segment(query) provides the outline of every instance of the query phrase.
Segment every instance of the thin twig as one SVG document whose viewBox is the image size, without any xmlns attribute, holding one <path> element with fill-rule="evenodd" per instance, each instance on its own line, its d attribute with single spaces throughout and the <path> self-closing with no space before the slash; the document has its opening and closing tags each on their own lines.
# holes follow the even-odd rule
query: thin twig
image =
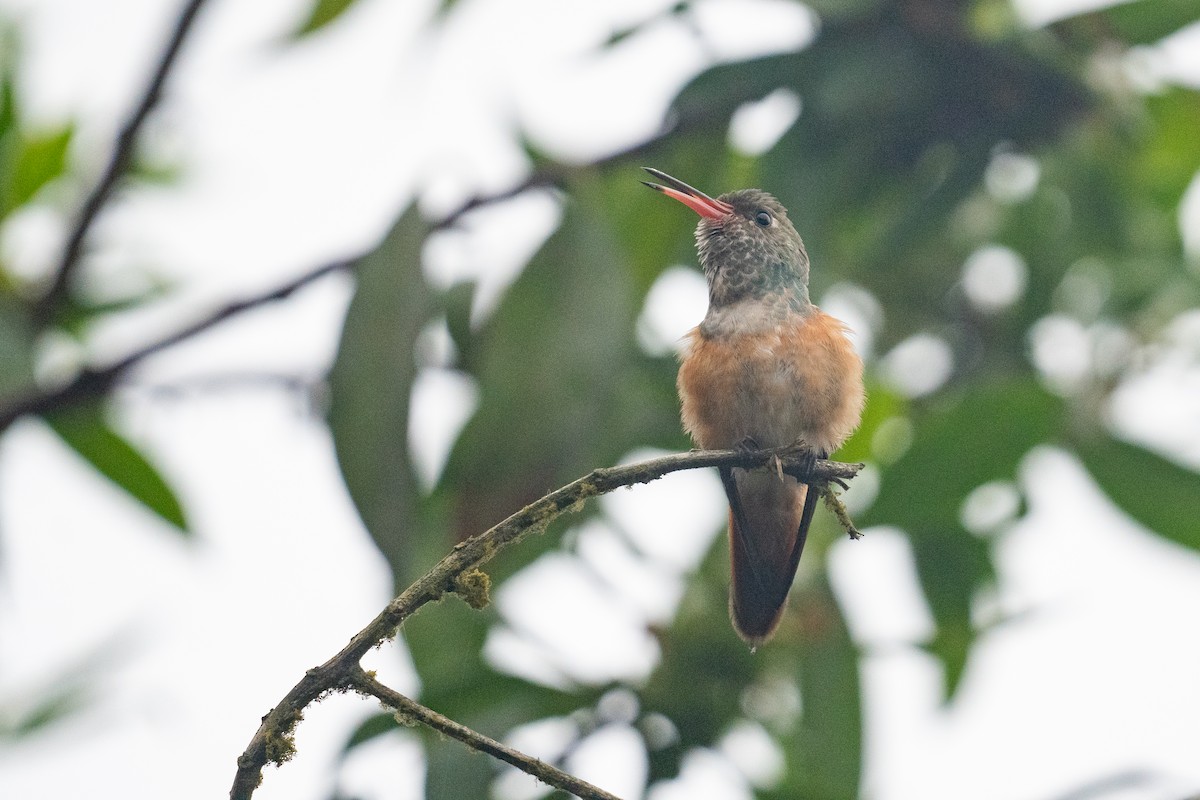
<svg viewBox="0 0 1200 800">
<path fill-rule="evenodd" d="M 166 382 L 152 382 L 126 381 L 126 387 L 146 394 L 156 399 L 175 400 L 195 395 L 226 393 L 243 390 L 277 390 L 294 395 L 308 395 L 314 392 L 319 379 L 298 374 L 284 372 L 256 371 L 232 372 L 193 375 Z"/>
<path fill-rule="evenodd" d="M 330 272 L 351 267 L 356 260 L 341 260 L 315 269 L 295 281 L 255 298 L 234 303 L 103 368 L 87 368 L 65 385 L 55 389 L 0 399 L 0 432 L 4 431 L 18 418 L 27 414 L 44 414 L 102 395 L 132 367 L 148 356 L 187 339 L 229 318 L 262 304 L 286 297 L 301 286 Z M 105 173 L 85 203 L 65 247 L 51 286 L 30 312 L 38 328 L 50 322 L 65 297 L 71 276 L 76 268 L 83 242 L 96 216 L 109 198 L 129 160 L 136 135 L 159 98 L 176 56 L 204 0 L 190 0 L 177 22 L 170 41 L 139 105 L 122 130 Z M 648 154 L 669 138 L 711 128 L 717 121 L 701 118 L 677 119 L 650 139 L 582 166 L 547 164 L 535 170 L 521 182 L 497 193 L 473 197 L 432 225 L 433 231 L 451 227 L 471 211 L 516 197 L 531 189 L 562 185 L 573 172 L 593 169 Z"/>
<path fill-rule="evenodd" d="M 823 460 L 811 461 L 811 451 L 798 447 L 751 451 L 693 451 L 616 467 L 598 469 L 542 497 L 485 532 L 460 543 L 432 569 L 395 598 L 335 656 L 305 675 L 266 716 L 238 761 L 238 768 L 230 794 L 231 800 L 248 800 L 261 781 L 263 768 L 269 761 L 279 763 L 292 753 L 292 733 L 307 706 L 328 691 L 349 687 L 365 653 L 390 638 L 405 620 L 427 604 L 455 591 L 457 577 L 486 563 L 501 550 L 533 532 L 540 532 L 562 513 L 579 508 L 584 501 L 622 487 L 649 482 L 675 471 L 717 466 L 759 467 L 778 458 L 784 472 L 806 483 L 821 486 L 834 479 L 849 480 L 864 466 Z"/>
<path fill-rule="evenodd" d="M 6 400 L 0 404 L 0 431 L 6 430 L 17 418 L 29 414 L 42 414 L 62 409 L 103 394 L 128 371 L 148 357 L 205 331 L 228 319 L 265 304 L 287 298 L 301 288 L 331 273 L 349 269 L 355 261 L 336 261 L 311 270 L 280 286 L 258 295 L 230 303 L 106 366 L 85 368 L 72 380 L 57 389 L 32 392 L 24 396 Z"/>
<path fill-rule="evenodd" d="M 348 684 L 349 688 L 378 699 L 404 719 L 423 724 L 435 731 L 457 740 L 471 748 L 505 762 L 549 785 L 585 800 L 621 800 L 614 795 L 538 759 L 532 757 L 481 734 L 422 705 L 381 683 L 360 668 L 350 674 Z"/>
<path fill-rule="evenodd" d="M 519 183 L 497 193 L 477 196 L 471 198 L 432 225 L 432 230 L 440 230 L 454 226 L 464 216 L 476 209 L 514 198 L 532 189 L 560 187 L 574 174 L 597 169 L 649 155 L 666 141 L 693 134 L 706 129 L 716 130 L 720 127 L 718 120 L 692 116 L 687 118 L 676 118 L 647 140 L 581 165 L 571 165 L 553 162 L 541 164 Z"/>
<path fill-rule="evenodd" d="M 235 315 L 251 309 L 261 304 L 286 297 L 301 286 L 326 274 L 353 266 L 357 258 L 324 265 L 277 289 L 254 298 L 234 303 L 201 320 L 155 342 L 106 367 L 85 369 L 66 385 L 53 390 L 34 392 L 13 398 L 0 398 L 0 433 L 18 418 L 27 414 L 44 414 L 103 394 L 128 370 L 146 357 L 189 338 Z M 545 165 L 514 186 L 493 194 L 473 197 L 432 225 L 432 231 L 454 226 L 463 216 L 476 209 L 514 198 L 533 188 L 557 186 L 567 178 L 573 167 Z M 658 145 L 669 135 L 680 132 L 679 125 L 644 142 L 599 160 L 590 166 L 600 166 L 642 154 Z M 78 245 L 68 245 L 54 285 L 63 284 L 61 289 L 52 288 L 39 303 L 57 305 L 61 298 L 51 300 L 51 296 L 65 292 L 65 273 L 71 270 L 78 255 Z M 81 240 L 96 212 L 82 216 L 71 237 Z M 96 201 L 102 204 L 111 191 L 111 186 L 103 193 L 98 185 L 84 211 Z M 200 4 L 193 0 L 192 7 Z"/>
<path fill-rule="evenodd" d="M 66 241 L 50 286 L 33 308 L 32 317 L 36 328 L 42 328 L 51 321 L 64 301 L 73 275 L 77 267 L 83 244 L 95 219 L 112 194 L 120 178 L 129 167 L 138 135 L 150 114 L 161 98 L 163 88 L 176 62 L 179 53 L 205 0 L 189 0 L 174 24 L 170 38 L 137 105 L 120 130 L 104 172 L 84 203 Z"/>
<path fill-rule="evenodd" d="M 473 196 L 444 217 L 432 224 L 431 230 L 440 230 L 452 227 L 465 215 L 479 208 L 514 198 L 532 189 L 554 187 L 561 184 L 564 174 L 562 170 L 549 167 L 545 167 L 531 173 L 519 183 L 493 194 Z"/>
</svg>

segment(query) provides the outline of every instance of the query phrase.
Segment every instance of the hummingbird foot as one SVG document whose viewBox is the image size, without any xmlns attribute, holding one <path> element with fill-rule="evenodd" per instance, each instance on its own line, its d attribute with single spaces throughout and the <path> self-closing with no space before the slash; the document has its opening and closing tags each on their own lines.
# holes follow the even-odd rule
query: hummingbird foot
<svg viewBox="0 0 1200 800">
<path fill-rule="evenodd" d="M 745 452 L 749 452 L 761 449 L 759 443 L 751 436 L 745 436 L 735 444 L 734 449 Z M 781 483 L 785 475 L 782 462 L 778 454 L 772 456 L 768 464 L 777 474 Z"/>
<path fill-rule="evenodd" d="M 828 452 L 808 446 L 804 439 L 799 439 L 790 447 L 796 450 L 796 463 L 794 467 L 790 468 L 787 472 L 803 483 L 812 483 L 811 479 L 815 470 L 817 461 L 828 457 Z"/>
<path fill-rule="evenodd" d="M 816 450 L 806 445 L 802 440 L 798 440 L 797 445 L 800 449 L 798 455 L 798 465 L 797 472 L 804 477 L 810 477 L 814 470 L 819 456 Z"/>
</svg>

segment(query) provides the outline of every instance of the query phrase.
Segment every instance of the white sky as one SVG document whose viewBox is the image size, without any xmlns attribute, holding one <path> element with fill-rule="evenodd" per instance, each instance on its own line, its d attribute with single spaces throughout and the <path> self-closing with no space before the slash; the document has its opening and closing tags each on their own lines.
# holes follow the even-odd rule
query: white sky
<svg viewBox="0 0 1200 800">
<path fill-rule="evenodd" d="M 670 3 L 463 0 L 438 38 L 421 37 L 426 4 L 363 0 L 343 24 L 295 48 L 276 45 L 306 6 L 298 0 L 213 1 L 185 55 L 153 133 L 154 148 L 185 167 L 179 185 L 128 195 L 99 228 L 98 284 L 139 286 L 144 268 L 178 283 L 178 293 L 159 307 L 96 330 L 89 353 L 109 357 L 192 314 L 372 244 L 417 185 L 429 210 L 445 210 L 475 192 L 506 188 L 525 168 L 510 133 L 514 118 L 559 156 L 584 159 L 652 133 L 672 92 L 711 60 L 794 46 L 811 34 L 811 19 L 786 1 L 709 0 L 699 18 L 707 49 L 678 26 L 663 23 L 604 58 L 586 55 L 612 31 Z M 227 793 L 235 761 L 263 714 L 308 668 L 329 656 L 388 600 L 389 578 L 342 489 L 325 427 L 283 391 L 254 389 L 164 399 L 134 389 L 124 394 L 118 421 L 177 486 L 199 535 L 188 545 L 91 473 L 36 423 L 19 423 L 1 442 L 0 708 L 20 705 L 85 661 L 102 663 L 86 709 L 41 735 L 0 749 L 0 797 L 206 798 Z M 1020 475 L 1033 512 L 999 543 L 999 611 L 1021 616 L 985 639 L 951 708 L 937 707 L 940 677 L 935 662 L 905 645 L 929 631 L 901 535 L 883 529 L 833 550 L 833 579 L 867 657 L 867 794 L 879 800 L 958 798 L 1037 800 L 1062 796 L 1097 779 L 1133 774 L 1095 797 L 1175 800 L 1200 788 L 1200 703 L 1194 609 L 1200 606 L 1200 558 L 1143 533 L 1114 510 L 1066 455 L 1048 449 L 1031 455 Z M 620 602 L 578 579 L 572 606 L 607 634 L 546 650 L 509 631 L 488 647 L 498 662 L 520 661 L 548 679 L 645 675 L 658 656 L 639 624 L 669 616 L 684 571 L 699 557 L 723 510 L 714 476 L 689 473 L 604 500 L 605 509 L 655 556 L 640 565 L 602 523 L 579 532 L 580 552 L 594 571 L 622 588 Z M 39 120 L 81 119 L 80 159 L 97 160 L 137 89 L 177 4 L 154 0 L 0 0 L 0 10 L 24 14 L 30 99 Z M 147 383 L 256 369 L 315 378 L 329 367 L 350 286 L 336 277 L 155 359 L 138 376 Z M 1117 397 L 1115 422 L 1131 435 L 1200 465 L 1200 377 L 1187 349 L 1198 323 L 1183 319 L 1171 355 Z M 429 248 L 433 278 L 474 268 L 495 298 L 557 214 L 543 196 L 479 215 L 466 232 Z M 330 795 L 335 748 L 373 705 L 336 697 L 309 710 L 294 763 L 267 773 L 259 798 L 316 798 Z M 752 731 L 740 730 L 721 751 L 689 756 L 684 780 L 653 792 L 652 799 L 746 797 L 747 778 L 769 780 L 772 758 Z M 422 780 L 416 748 L 398 734 L 357 753 L 338 778 L 344 791 L 368 798 L 413 798 Z M 417 404 L 419 456 L 433 472 L 470 403 L 470 388 L 437 371 L 425 376 Z M 580 773 L 632 799 L 640 768 L 627 730 L 616 722 L 574 757 Z M 0 244 L 25 275 L 36 276 L 53 256 L 62 222 L 46 210 L 31 212 L 0 231 Z M 672 341 L 703 312 L 692 275 L 674 272 L 644 321 L 643 338 Z M 564 557 L 502 588 L 499 607 L 527 609 L 540 584 L 589 573 Z M 416 686 L 404 653 L 385 648 L 375 665 L 402 690 Z M 538 753 L 550 753 L 562 736 L 550 726 L 521 732 Z M 525 624 L 553 637 L 567 626 L 546 614 Z M 1050 4 L 1023 0 L 1022 14 L 1040 21 Z M 664 540 L 659 522 L 665 516 L 687 537 Z M 506 796 L 523 797 L 524 781 L 507 779 Z"/>
</svg>

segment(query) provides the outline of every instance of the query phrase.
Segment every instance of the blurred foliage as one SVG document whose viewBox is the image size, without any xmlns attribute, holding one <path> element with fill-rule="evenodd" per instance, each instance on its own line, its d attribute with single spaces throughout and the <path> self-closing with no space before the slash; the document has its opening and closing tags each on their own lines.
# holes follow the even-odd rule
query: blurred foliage
<svg viewBox="0 0 1200 800">
<path fill-rule="evenodd" d="M 1180 86 L 1140 89 L 1129 77 L 1129 54 L 1200 19 L 1200 4 L 1178 0 L 1140 0 L 1030 30 L 999 0 L 812 0 L 820 25 L 814 42 L 799 51 L 718 64 L 682 87 L 668 113 L 676 132 L 591 164 L 560 164 L 528 147 L 539 181 L 561 184 L 561 221 L 488 316 L 472 318 L 473 285 L 435 292 L 421 274 L 423 246 L 440 232 L 409 209 L 357 269 L 358 283 L 330 379 L 329 423 L 348 490 L 401 586 L 418 576 L 457 540 L 480 532 L 546 491 L 643 447 L 687 448 L 678 424 L 674 358 L 647 352 L 635 337 L 646 294 L 666 266 L 695 262 L 688 217 L 638 184 L 637 165 L 649 163 L 712 193 L 755 184 L 779 196 L 810 247 L 814 298 L 850 286 L 870 294 L 880 311 L 868 358 L 872 392 L 864 423 L 841 456 L 873 463 L 880 491 L 857 521 L 903 529 L 936 630 L 923 647 L 943 668 L 946 701 L 951 701 L 987 623 L 976 611 L 997 580 L 992 541 L 966 532 L 961 518 L 964 499 L 983 483 L 1014 480 L 1021 460 L 1039 444 L 1071 451 L 1117 506 L 1156 535 L 1192 550 L 1199 549 L 1200 485 L 1196 473 L 1116 436 L 1105 419 L 1108 396 L 1146 362 L 1168 324 L 1200 303 L 1198 272 L 1184 251 L 1177 220 L 1181 197 L 1200 167 L 1200 93 Z M 500 669 L 485 654 L 490 638 L 510 622 L 450 600 L 409 621 L 402 632 L 420 677 L 424 703 L 495 738 L 536 719 L 564 719 L 574 733 L 563 758 L 609 719 L 603 698 L 614 688 L 637 696 L 631 725 L 644 736 L 651 783 L 676 777 L 689 752 L 714 748 L 740 723 L 762 727 L 782 754 L 785 769 L 775 782 L 754 789 L 761 798 L 850 798 L 859 796 L 863 750 L 860 657 L 823 563 L 833 531 L 821 522 L 777 638 L 753 655 L 734 637 L 726 614 L 727 555 L 718 542 L 693 574 L 670 625 L 650 627 L 662 655 L 644 681 L 595 685 L 570 676 L 553 686 Z M 33 130 L 24 122 L 10 57 L 0 59 L 0 218 L 45 200 L 44 189 L 68 173 L 73 129 Z M 410 387 L 425 368 L 454 369 L 478 388 L 478 403 L 433 490 L 423 493 L 412 469 L 408 430 Z M 182 528 L 185 514 L 162 477 L 90 407 L 55 411 L 46 420 L 69 446 L 152 511 Z M 0 400 L 36 390 L 34 344 L 42 334 L 29 310 L 36 292 L 0 263 Z M 499 766 L 431 736 L 426 794 L 435 799 L 487 796 Z M 734 112 L 779 90 L 799 97 L 802 113 L 761 156 L 733 151 L 726 135 Z M 1037 367 L 1030 351 L 1040 325 L 1056 318 L 1079 326 L 1091 348 L 1083 374 L 1066 377 Z M 949 373 L 927 392 L 907 391 L 889 368 L 889 354 L 918 335 L 940 342 L 951 356 Z M 1020 284 L 1011 302 L 983 304 L 964 286 L 964 265 L 984 247 L 1012 254 Z M 531 538 L 488 567 L 499 585 L 551 550 L 576 555 L 574 537 Z M 293 36 L 315 35 L 353 6 L 354 0 L 315 0 Z M 76 337 L 97 309 L 76 296 L 54 319 L 55 333 Z M 453 344 L 451 364 L 425 364 L 417 356 L 423 336 L 445 330 Z M 351 748 L 395 727 L 389 715 L 367 719 L 346 745 Z M 605 47 L 620 47 L 661 19 L 613 32 Z M 1116 330 L 1130 346 L 1101 359 L 1101 336 Z M 663 16 L 686 24 L 693 4 L 680 1 Z M 433 25 L 460 10 L 442 1 Z"/>
<path fill-rule="evenodd" d="M 45 196 L 47 188 L 69 175 L 74 126 L 69 124 L 53 129 L 41 129 L 26 121 L 16 78 L 20 43 L 14 30 L 0 26 L 0 224 L 38 204 L 54 204 Z M 85 297 L 71 296 L 49 324 L 41 321 L 35 303 L 38 286 L 25 285 L 13 273 L 0 254 L 0 408 L 38 392 L 35 352 L 41 339 L 63 335 L 70 339 L 81 339 L 89 323 L 105 313 L 133 307 L 155 296 L 153 292 L 118 303 L 98 303 Z M 101 406 L 90 404 L 84 407 L 52 410 L 45 419 L 61 440 L 96 470 L 154 514 L 186 534 L 186 516 L 172 488 L 137 447 L 107 423 Z"/>
<path fill-rule="evenodd" d="M 325 27 L 336 20 L 353 6 L 356 0 L 316 0 L 312 5 L 307 17 L 294 32 L 293 36 L 297 38 L 309 35 Z"/>
<path fill-rule="evenodd" d="M 460 343 L 461 367 L 478 381 L 481 403 L 452 453 L 439 491 L 453 496 L 454 534 L 459 538 L 477 533 L 546 493 L 601 464 L 613 464 L 635 444 L 681 447 L 671 382 L 662 380 L 674 368 L 671 360 L 644 355 L 632 335 L 646 285 L 639 287 L 634 245 L 621 237 L 612 216 L 626 192 L 608 192 L 610 181 L 582 177 L 573 188 L 558 230 L 531 260 L 494 315 Z M 628 186 L 627 175 L 616 179 Z"/>
<path fill-rule="evenodd" d="M 188 531 L 183 509 L 172 489 L 140 452 L 106 422 L 100 409 L 91 405 L 82 405 L 48 414 L 45 420 L 64 443 L 81 456 L 101 474 L 123 488 L 146 508 L 184 533 Z"/>
<path fill-rule="evenodd" d="M 420 249 L 426 229 L 412 208 L 400 218 L 379 248 L 358 263 L 356 291 L 346 318 L 335 366 L 329 377 L 331 396 L 328 419 L 343 477 L 362 518 L 387 557 L 399 583 L 406 585 L 422 573 L 413 570 L 437 554 L 417 551 L 422 539 L 410 533 L 423 528 L 421 503 L 408 451 L 409 393 L 417 371 L 413 353 L 422 328 L 432 309 L 433 299 L 420 272 Z"/>
<path fill-rule="evenodd" d="M 1153 532 L 1193 549 L 1200 484 L 1195 473 L 1114 436 L 1103 420 L 1104 399 L 1138 363 L 1133 354 L 1068 385 L 1038 370 L 1030 356 L 1031 330 L 1053 314 L 1126 331 L 1139 348 L 1152 346 L 1165 324 L 1200 299 L 1175 220 L 1181 196 L 1200 164 L 1200 96 L 1177 86 L 1146 94 L 1119 80 L 1123 55 L 1200 17 L 1195 5 L 1145 0 L 1027 31 L 1002 4 L 946 2 L 815 3 L 822 25 L 813 44 L 797 52 L 716 65 L 681 89 L 671 111 L 683 132 L 642 146 L 636 156 L 567 167 L 539 158 L 534 169 L 564 177 L 562 221 L 489 318 L 475 325 L 451 324 L 459 369 L 477 382 L 480 401 L 426 507 L 441 513 L 447 541 L 481 531 L 545 491 L 642 446 L 685 447 L 675 419 L 674 362 L 644 353 L 632 337 L 646 293 L 666 265 L 694 262 L 688 221 L 635 183 L 635 166 L 648 162 L 713 193 L 756 184 L 780 196 L 810 247 L 817 298 L 836 283 L 867 289 L 883 312 L 873 342 L 883 354 L 919 333 L 944 343 L 952 359 L 949 376 L 931 391 L 908 397 L 877 377 L 863 428 L 845 447 L 845 457 L 872 461 L 880 471 L 880 491 L 858 522 L 904 529 L 937 632 L 921 646 L 943 665 L 947 700 L 954 695 L 985 626 L 976 606 L 997 581 L 991 542 L 964 530 L 960 510 L 971 491 L 991 481 L 1012 481 L 1025 454 L 1045 443 L 1073 451 L 1114 501 Z M 640 701 L 638 726 L 655 714 L 670 720 L 676 735 L 668 744 L 647 736 L 651 782 L 674 777 L 691 749 L 712 748 L 739 722 L 761 723 L 782 752 L 787 767 L 776 785 L 757 787 L 758 797 L 856 797 L 861 777 L 862 718 L 858 655 L 820 562 L 828 540 L 813 547 L 779 637 L 753 656 L 731 635 L 725 609 L 726 555 L 718 544 L 694 576 L 671 627 L 658 632 L 663 657 L 644 684 L 632 686 Z M 475 655 L 486 639 L 487 619 L 459 608 L 411 623 L 423 636 L 408 639 L 423 682 L 423 698 L 441 711 L 499 733 L 528 720 L 555 715 L 564 691 L 504 675 Z M 774 145 L 758 157 L 732 151 L 725 136 L 730 117 L 740 108 L 781 89 L 799 96 L 803 112 Z M 1012 302 L 989 308 L 963 289 L 964 263 L 984 247 L 1004 247 L 1024 270 L 1024 288 Z M 431 748 L 428 797 L 481 796 L 494 769 L 454 747 Z M 495 570 L 501 580 L 558 545 L 548 539 L 505 556 Z M 1094 306 L 1082 310 L 1072 287 L 1085 278 L 1104 287 Z M 577 705 L 595 715 L 596 686 L 571 689 Z M 784 709 L 789 690 L 799 696 L 794 713 L 763 717 L 763 708 Z M 638 25 L 613 34 L 610 47 L 641 33 Z M 690 4 L 680 3 L 666 14 L 686 18 Z M 885 359 L 870 364 L 882 378 Z"/>
</svg>

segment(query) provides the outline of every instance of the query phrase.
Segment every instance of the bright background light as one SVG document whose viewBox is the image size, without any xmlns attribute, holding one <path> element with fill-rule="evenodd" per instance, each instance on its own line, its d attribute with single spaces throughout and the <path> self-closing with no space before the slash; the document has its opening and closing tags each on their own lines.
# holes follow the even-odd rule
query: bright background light
<svg viewBox="0 0 1200 800">
<path fill-rule="evenodd" d="M 328 433 L 314 412 L 285 391 L 256 387 L 166 395 L 154 388 L 197 375 L 262 373 L 316 380 L 330 367 L 351 285 L 335 276 L 146 361 L 117 403 L 118 425 L 159 463 L 192 515 L 196 540 L 185 542 L 90 471 L 38 422 L 20 422 L 0 441 L 0 527 L 2 531 L 0 702 L 11 707 L 86 668 L 93 677 L 84 709 L 43 733 L 0 748 L 0 798 L 210 798 L 226 794 L 239 755 L 263 715 L 304 672 L 333 653 L 389 599 L 390 577 L 342 487 Z M 513 136 L 514 121 L 558 157 L 581 159 L 619 149 L 657 131 L 667 102 L 683 82 L 714 62 L 797 48 L 813 35 L 811 14 L 783 0 L 708 0 L 695 18 L 707 44 L 668 20 L 601 56 L 594 52 L 613 32 L 666 9 L 670 2 L 461 1 L 436 36 L 424 32 L 435 3 L 364 0 L 329 31 L 295 46 L 281 39 L 306 13 L 306 0 L 215 1 L 202 17 L 145 142 L 151 155 L 182 168 L 177 184 L 123 193 L 95 230 L 95 289 L 144 280 L 141 268 L 174 284 L 166 301 L 93 331 L 87 356 L 108 359 L 204 310 L 371 246 L 414 192 L 431 215 L 519 181 L 528 165 Z M 954 704 L 939 708 L 941 676 L 935 661 L 906 645 L 931 630 L 901 534 L 881 528 L 832 552 L 834 584 L 866 659 L 866 795 L 882 800 L 1054 798 L 1093 780 L 1110 781 L 1096 797 L 1175 800 L 1199 788 L 1196 608 L 1200 608 L 1200 558 L 1142 533 L 1094 489 L 1068 455 L 1046 448 L 1030 455 L 1019 476 L 1032 510 L 1000 546 L 1001 591 L 979 615 L 1002 624 L 981 643 Z M 488 648 L 544 677 L 642 676 L 659 654 L 637 625 L 667 616 L 706 541 L 671 541 L 665 531 L 713 527 L 724 511 L 715 478 L 694 472 L 604 499 L 605 511 L 654 556 L 639 575 L 603 524 L 578 529 L 580 555 L 627 584 L 628 608 L 603 610 L 577 581 L 571 609 L 538 607 L 535 580 L 570 581 L 572 564 L 546 562 L 497 593 L 502 618 L 554 632 L 566 610 L 595 614 L 606 646 L 594 654 L 583 641 L 561 654 L 523 651 L 499 634 Z M 75 118 L 81 125 L 75 157 L 94 172 L 158 52 L 178 4 L 154 0 L 2 0 L 0 12 L 23 21 L 25 98 L 47 125 Z M 415 798 L 423 782 L 418 749 L 399 734 L 372 742 L 339 772 L 332 767 L 345 736 L 375 707 L 356 698 L 334 697 L 310 708 L 298 732 L 299 758 L 266 774 L 260 798 L 323 798 L 335 788 L 366 798 Z M 429 244 L 431 281 L 481 280 L 478 314 L 486 314 L 558 217 L 556 200 L 544 193 L 495 207 Z M 1200 465 L 1200 383 L 1194 361 L 1167 361 L 1121 391 L 1113 408 L 1116 428 L 1191 465 Z M 754 729 L 738 729 L 717 752 L 690 754 L 680 780 L 653 792 L 653 799 L 747 797 L 747 781 L 768 780 L 777 758 Z M 474 402 L 473 387 L 429 372 L 417 389 L 413 440 L 424 479 L 432 480 Z M 643 343 L 664 353 L 703 310 L 703 289 L 692 272 L 670 270 L 652 292 L 638 331 Z M 646 766 L 635 758 L 617 697 L 614 720 L 572 758 L 583 775 L 630 796 Z M 34 208 L 9 222 L 0 237 L 20 275 L 45 274 L 64 231 L 53 214 Z M 939 339 L 925 336 L 885 353 L 882 372 L 913 396 L 937 388 L 952 367 Z M 1049 379 L 1070 380 L 1075 359 L 1093 358 L 1097 331 L 1064 329 L 1051 318 L 1033 332 L 1032 354 Z M 983 252 L 965 267 L 971 299 L 986 308 L 1012 303 L 1024 288 L 1024 268 Z M 756 152 L 797 112 L 797 98 L 780 93 L 738 117 L 735 145 Z M 417 681 L 401 649 L 385 647 L 372 664 L 404 691 Z M 833 299 L 861 318 L 868 344 L 871 306 L 847 286 Z M 536 754 L 551 753 L 561 737 L 552 730 L 514 733 Z M 1200 80 L 1190 49 L 1171 43 L 1169 69 Z M 1024 1 L 1018 10 L 1038 24 L 1068 4 Z M 506 778 L 512 798 L 529 787 Z"/>
</svg>

